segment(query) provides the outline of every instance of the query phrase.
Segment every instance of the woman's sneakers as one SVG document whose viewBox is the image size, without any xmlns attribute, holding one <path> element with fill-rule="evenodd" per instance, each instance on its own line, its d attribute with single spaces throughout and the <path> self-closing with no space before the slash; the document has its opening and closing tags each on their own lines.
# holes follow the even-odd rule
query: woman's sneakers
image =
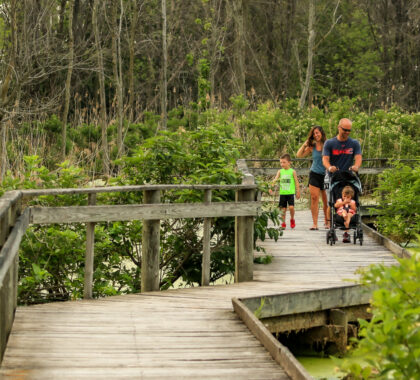
<svg viewBox="0 0 420 380">
<path fill-rule="evenodd" d="M 346 232 L 344 232 L 343 237 L 343 243 L 348 243 L 352 242 L 350 240 L 350 235 Z"/>
<path fill-rule="evenodd" d="M 284 222 L 282 222 L 281 226 L 284 230 L 286 227 L 286 223 Z"/>
</svg>

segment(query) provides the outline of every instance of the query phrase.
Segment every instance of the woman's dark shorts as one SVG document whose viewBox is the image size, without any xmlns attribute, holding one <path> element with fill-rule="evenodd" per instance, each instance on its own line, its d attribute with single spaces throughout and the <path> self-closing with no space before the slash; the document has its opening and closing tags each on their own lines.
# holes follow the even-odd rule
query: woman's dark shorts
<svg viewBox="0 0 420 380">
<path fill-rule="evenodd" d="M 287 205 L 292 206 L 294 206 L 294 194 L 290 194 L 286 195 L 280 195 L 279 203 L 279 207 L 283 208 L 287 208 Z"/>
<path fill-rule="evenodd" d="M 320 189 L 320 190 L 324 190 L 324 182 L 325 174 L 319 174 L 312 171 L 310 171 L 309 176 L 309 185 L 311 185 Z"/>
</svg>

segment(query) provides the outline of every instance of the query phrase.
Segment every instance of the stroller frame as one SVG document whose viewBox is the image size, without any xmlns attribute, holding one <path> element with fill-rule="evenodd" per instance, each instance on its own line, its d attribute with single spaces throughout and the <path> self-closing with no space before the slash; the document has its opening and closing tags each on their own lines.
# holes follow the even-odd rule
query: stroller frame
<svg viewBox="0 0 420 380">
<path fill-rule="evenodd" d="M 363 243 L 363 230 L 361 224 L 361 218 L 358 212 L 359 208 L 359 196 L 362 192 L 362 188 L 360 180 L 356 173 L 349 171 L 337 171 L 334 173 L 327 173 L 325 180 L 325 188 L 328 193 L 328 204 L 330 208 L 330 213 L 329 217 L 330 221 L 330 227 L 326 235 L 326 243 L 332 245 L 336 243 L 337 239 L 336 229 L 347 230 L 353 230 L 353 242 L 355 245 L 358 239 L 361 246 Z M 341 195 L 342 189 L 346 186 L 350 186 L 354 189 L 355 195 L 354 200 L 356 201 L 357 211 L 353 216 L 348 229 L 344 225 L 343 218 L 336 214 L 336 211 L 334 205 L 336 201 Z"/>
</svg>

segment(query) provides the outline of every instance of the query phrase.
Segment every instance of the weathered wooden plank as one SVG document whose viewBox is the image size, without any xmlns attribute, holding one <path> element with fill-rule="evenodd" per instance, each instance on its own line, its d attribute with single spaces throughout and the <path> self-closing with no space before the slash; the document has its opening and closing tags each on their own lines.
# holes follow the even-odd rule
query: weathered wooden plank
<svg viewBox="0 0 420 380">
<path fill-rule="evenodd" d="M 0 288 L 2 285 L 4 277 L 8 270 L 8 269 L 15 259 L 17 254 L 18 254 L 20 243 L 29 223 L 29 210 L 25 210 L 25 211 L 17 220 L 12 230 L 2 248 L 0 252 Z"/>
<path fill-rule="evenodd" d="M 7 212 L 4 212 L 0 219 L 0 227 L 1 231 L 0 242 L 1 249 L 0 254 L 0 362 L 1 362 L 6 346 L 7 339 L 12 327 L 17 301 L 17 285 L 18 279 L 17 275 L 18 253 L 20 242 L 27 228 L 29 218 L 27 212 L 18 219 L 15 218 L 20 214 L 20 192 L 9 192 L 3 197 L 8 199 L 9 204 Z"/>
<path fill-rule="evenodd" d="M 255 277 L 258 281 L 216 286 L 202 287 L 110 297 L 102 299 L 19 307 L 0 372 L 0 378 L 30 372 L 33 378 L 47 378 L 51 379 L 78 378 L 95 379 L 128 377 L 137 378 L 239 378 L 243 379 L 268 378 L 287 379 L 288 377 L 233 313 L 231 298 L 258 297 L 347 285 L 342 280 L 351 276 L 356 268 L 375 262 L 384 262 L 388 265 L 397 263 L 391 253 L 367 236 L 363 246 L 338 242 L 333 248 L 325 244 L 325 231 L 308 231 L 312 221 L 309 211 L 296 213 L 297 226 L 295 230 L 286 229 L 278 242 L 268 240 L 258 243 L 267 248 L 267 253 L 274 256 L 270 265 L 255 265 Z M 217 357 L 218 347 L 232 347 L 232 355 L 227 348 Z M 196 356 L 189 358 L 189 352 L 196 352 Z M 213 352 L 212 361 L 208 356 L 208 352 Z"/>
<path fill-rule="evenodd" d="M 225 190 L 248 189 L 257 189 L 256 185 L 241 184 L 235 185 L 203 185 L 160 185 L 156 184 L 156 185 L 149 184 L 147 185 L 115 186 L 101 187 L 78 188 L 56 189 L 43 189 L 21 190 L 21 193 L 24 198 L 29 198 L 46 195 L 53 195 L 51 196 L 70 194 L 79 194 L 121 192 L 136 192 L 151 190 L 195 190 Z"/>
<path fill-rule="evenodd" d="M 401 258 L 407 258 L 411 257 L 411 253 L 397 244 L 393 242 L 389 239 L 379 233 L 368 226 L 366 224 L 362 223 L 362 227 L 364 232 L 369 236 L 373 238 L 375 241 L 384 246 Z"/>
<path fill-rule="evenodd" d="M 203 243 L 202 264 L 202 271 L 201 286 L 205 286 L 209 285 L 210 277 L 210 252 L 211 230 L 211 218 L 204 218 L 203 227 L 203 240 L 202 238 Z M 211 190 L 205 190 L 204 197 L 204 204 L 207 205 L 211 203 L 211 199 L 212 195 Z"/>
<path fill-rule="evenodd" d="M 280 168 L 258 168 L 248 167 L 249 172 L 255 176 L 269 176 L 274 177 Z M 359 171 L 359 174 L 363 175 L 367 174 L 374 175 L 382 173 L 385 170 L 389 168 L 366 168 L 362 167 Z M 295 168 L 297 175 L 302 176 L 308 176 L 309 174 L 309 168 Z"/>
<path fill-rule="evenodd" d="M 150 291 L 159 290 L 160 277 L 159 274 L 160 250 L 160 218 L 155 216 L 152 220 L 145 220 L 143 224 L 142 235 L 142 254 L 141 261 L 142 259 L 141 274 L 141 289 L 143 292 Z M 145 204 L 156 204 L 160 202 L 161 194 L 161 190 L 145 190 L 143 198 Z"/>
<path fill-rule="evenodd" d="M 253 260 L 254 238 L 254 218 L 251 216 L 237 216 L 235 223 L 235 282 L 252 281 L 253 279 Z M 244 202 L 250 202 L 254 201 L 255 195 L 255 190 L 241 190 L 236 193 L 237 204 Z"/>
<path fill-rule="evenodd" d="M 297 360 L 288 349 L 277 340 L 273 336 L 250 310 L 246 306 L 243 302 L 233 297 L 232 302 L 234 310 L 250 330 L 264 346 L 269 351 L 271 355 L 282 367 L 291 378 L 295 380 L 312 380 L 312 378 L 306 370 Z"/>
<path fill-rule="evenodd" d="M 200 379 L 251 379 L 284 380 L 289 378 L 283 371 L 276 370 L 272 367 L 257 369 L 250 374 L 250 370 L 247 366 L 236 368 L 226 368 L 221 364 L 214 368 L 207 366 L 207 362 L 202 362 L 199 368 L 193 363 L 189 369 L 185 364 L 180 369 L 180 364 L 175 363 L 168 365 L 157 366 L 153 362 L 153 366 L 146 367 L 133 365 L 127 366 L 118 366 L 118 368 L 108 368 L 107 366 L 100 368 L 75 368 L 62 366 L 49 369 L 37 368 L 31 371 L 31 379 L 87 379 L 91 380 L 104 379 L 133 379 L 137 378 L 146 379 L 189 379 L 193 380 Z M 6 376 L 12 378 L 18 378 L 22 375 L 22 370 L 9 370 L 5 372 Z"/>
<path fill-rule="evenodd" d="M 31 207 L 31 224 L 37 224 L 62 223 L 88 222 L 114 221 L 147 220 L 167 219 L 176 218 L 206 218 L 236 216 L 256 216 L 261 204 L 258 202 L 218 202 L 209 204 L 196 203 L 188 204 L 155 204 L 151 205 L 147 204 L 120 205 L 98 206 L 47 207 Z"/>
<path fill-rule="evenodd" d="M 309 291 L 298 292 L 269 296 L 240 299 L 252 312 L 258 310 L 260 318 L 265 318 L 291 314 L 298 313 L 302 313 L 364 304 L 368 304 L 372 293 L 360 285 L 345 286 Z"/>
<path fill-rule="evenodd" d="M 1 219 L 4 215 L 9 213 L 11 207 L 13 206 L 21 200 L 22 196 L 22 192 L 18 190 L 12 190 L 14 191 L 9 191 L 4 193 L 2 197 L 0 199 L 0 217 Z"/>
<path fill-rule="evenodd" d="M 93 280 L 94 264 L 94 244 L 95 226 L 95 222 L 88 222 L 86 228 L 86 245 L 85 262 L 84 285 L 84 299 L 91 299 L 92 297 Z M 88 205 L 92 206 L 96 204 L 96 194 L 88 194 Z"/>
</svg>

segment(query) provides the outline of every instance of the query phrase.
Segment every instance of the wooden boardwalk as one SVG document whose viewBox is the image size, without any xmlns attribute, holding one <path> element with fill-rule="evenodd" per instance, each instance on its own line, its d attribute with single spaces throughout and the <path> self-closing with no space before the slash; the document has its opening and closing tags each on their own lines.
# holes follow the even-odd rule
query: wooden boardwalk
<svg viewBox="0 0 420 380">
<path fill-rule="evenodd" d="M 0 372 L 0 378 L 13 379 L 229 379 L 289 379 L 286 375 L 239 319 L 233 311 L 231 299 L 329 287 L 350 284 L 342 280 L 356 278 L 354 272 L 358 267 L 380 262 L 390 265 L 395 263 L 392 253 L 366 236 L 364 245 L 343 244 L 340 240 L 333 248 L 325 243 L 325 230 L 309 231 L 311 217 L 308 211 L 297 212 L 297 226 L 295 230 L 287 228 L 278 242 L 267 240 L 262 244 L 274 258 L 270 265 L 255 265 L 254 281 L 230 285 L 201 287 L 105 298 L 99 300 L 58 303 L 25 307 L 18 307 L 14 324 Z"/>
</svg>

